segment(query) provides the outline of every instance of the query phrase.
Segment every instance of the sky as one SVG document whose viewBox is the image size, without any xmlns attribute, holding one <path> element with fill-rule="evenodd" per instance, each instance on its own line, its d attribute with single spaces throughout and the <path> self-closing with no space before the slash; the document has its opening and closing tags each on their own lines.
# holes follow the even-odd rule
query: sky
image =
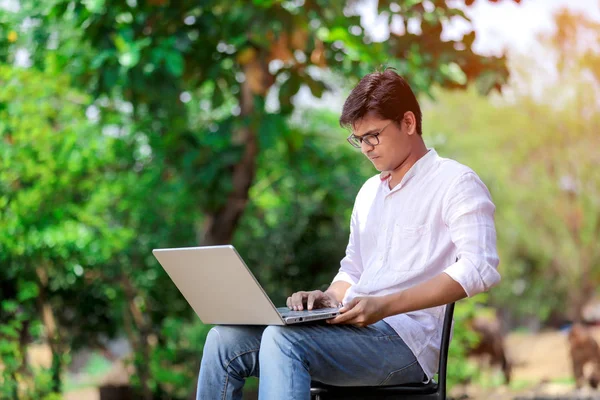
<svg viewBox="0 0 600 400">
<path fill-rule="evenodd" d="M 476 0 L 473 6 L 465 8 L 466 13 L 472 20 L 477 38 L 474 44 L 474 50 L 480 54 L 491 55 L 500 55 L 506 48 L 510 51 L 525 52 L 536 42 L 536 37 L 539 32 L 551 31 L 554 25 L 552 19 L 553 13 L 562 8 L 583 12 L 590 18 L 600 21 L 600 0 L 522 0 L 519 5 L 510 0 L 502 0 L 497 3 L 492 3 L 486 0 Z M 376 40 L 384 40 L 388 34 L 387 30 L 378 18 L 376 12 L 377 0 L 366 0 L 357 7 L 361 16 L 361 23 L 373 35 Z M 444 35 L 448 38 L 455 38 L 465 32 L 468 26 L 458 21 L 451 26 L 444 29 Z M 461 3 L 452 0 L 447 3 Z"/>
<path fill-rule="evenodd" d="M 485 54 L 499 54 L 504 47 L 520 53 L 525 52 L 536 42 L 537 33 L 545 31 L 552 31 L 554 27 L 552 16 L 554 12 L 566 7 L 572 11 L 585 13 L 588 17 L 600 22 L 600 0 L 522 0 L 521 5 L 507 0 L 494 4 L 485 1 L 477 0 L 472 9 L 466 12 L 472 19 L 478 37 L 474 43 L 475 51 Z"/>
<path fill-rule="evenodd" d="M 600 22 L 600 0 L 522 0 L 519 5 L 510 0 L 502 0 L 497 3 L 492 3 L 487 0 L 476 0 L 472 6 L 466 8 L 465 12 L 470 17 L 476 33 L 476 39 L 473 45 L 473 50 L 482 55 L 501 55 L 506 53 L 510 55 L 526 54 L 536 60 L 538 71 L 529 83 L 527 90 L 531 95 L 538 97 L 543 95 L 544 87 L 557 79 L 550 69 L 551 59 L 545 59 L 547 53 L 538 43 L 538 34 L 545 32 L 550 32 L 554 30 L 553 14 L 563 8 L 567 8 L 573 12 L 584 12 L 587 17 Z M 361 16 L 361 24 L 372 36 L 375 41 L 385 40 L 389 34 L 384 17 L 377 14 L 377 0 L 365 0 L 357 5 L 357 10 Z M 341 110 L 343 100 L 338 93 L 326 93 L 322 99 L 314 99 L 307 88 L 302 88 L 301 92 L 295 99 L 297 104 L 328 107 L 337 111 Z M 444 28 L 442 39 L 458 39 L 471 28 L 467 23 L 461 23 L 462 19 L 458 19 L 453 25 Z M 464 4 L 464 0 L 447 0 L 449 4 L 455 2 Z"/>
</svg>

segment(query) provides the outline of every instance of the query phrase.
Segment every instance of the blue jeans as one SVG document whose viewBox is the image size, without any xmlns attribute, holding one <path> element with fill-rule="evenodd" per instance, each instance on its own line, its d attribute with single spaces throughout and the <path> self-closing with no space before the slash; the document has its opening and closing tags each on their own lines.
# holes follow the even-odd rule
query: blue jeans
<svg viewBox="0 0 600 400">
<path fill-rule="evenodd" d="M 360 328 L 349 325 L 331 325 L 320 323 L 285 326 L 219 326 L 212 328 L 207 337 L 200 369 L 197 393 L 197 400 L 241 399 L 245 378 L 251 376 L 259 377 L 259 400 L 278 399 L 310 399 L 310 380 L 338 386 L 364 386 L 387 385 L 422 382 L 426 376 L 411 351 L 393 329 L 383 320 L 367 327 Z"/>
</svg>

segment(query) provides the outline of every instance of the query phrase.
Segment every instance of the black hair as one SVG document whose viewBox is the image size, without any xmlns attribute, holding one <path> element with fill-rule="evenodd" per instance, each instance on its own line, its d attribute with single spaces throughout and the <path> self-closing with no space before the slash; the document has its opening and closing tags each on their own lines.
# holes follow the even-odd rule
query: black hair
<svg viewBox="0 0 600 400">
<path fill-rule="evenodd" d="M 416 121 L 416 132 L 422 136 L 422 115 L 420 107 L 415 95 L 407 82 L 390 67 L 381 72 L 373 72 L 363 77 L 349 95 L 344 104 L 341 116 L 339 121 L 341 126 L 347 128 L 352 128 L 358 120 L 362 119 L 368 112 L 373 112 L 380 118 L 392 120 L 397 123 L 401 122 L 406 112 L 410 111 L 414 114 Z"/>
</svg>

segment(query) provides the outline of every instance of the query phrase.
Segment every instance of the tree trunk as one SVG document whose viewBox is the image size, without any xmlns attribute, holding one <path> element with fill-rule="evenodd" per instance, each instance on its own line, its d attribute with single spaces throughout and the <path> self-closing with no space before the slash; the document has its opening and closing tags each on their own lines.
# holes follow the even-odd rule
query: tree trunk
<svg viewBox="0 0 600 400">
<path fill-rule="evenodd" d="M 21 375 L 25 376 L 32 377 L 33 374 L 29 368 L 27 353 L 27 348 L 29 341 L 29 326 L 31 320 L 29 316 L 22 323 L 18 331 L 19 335 L 19 340 L 18 344 L 19 348 L 19 353 L 21 357 L 21 364 L 18 370 Z"/>
<path fill-rule="evenodd" d="M 143 400 L 152 400 L 152 392 L 149 385 L 150 373 L 149 367 L 150 365 L 150 351 L 148 342 L 149 330 L 148 324 L 144 318 L 142 313 L 135 303 L 136 292 L 128 276 L 124 275 L 122 279 L 125 294 L 127 301 L 129 312 L 125 311 L 126 317 L 125 325 L 132 345 L 134 349 L 134 354 L 138 353 L 142 355 L 142 362 L 135 361 L 135 369 L 140 381 Z M 139 338 L 135 338 L 134 333 L 129 329 L 131 320 L 129 315 L 133 318 L 133 322 L 139 333 Z"/>
<path fill-rule="evenodd" d="M 243 156 L 233 169 L 232 177 L 233 189 L 224 205 L 215 212 L 208 215 L 204 225 L 198 235 L 200 243 L 207 245 L 230 244 L 232 239 L 235 229 L 245 209 L 249 196 L 248 192 L 255 178 L 256 160 L 258 152 L 258 140 L 255 126 L 249 125 L 240 129 L 234 133 L 234 142 L 245 145 Z M 241 84 L 240 113 L 241 118 L 250 116 L 254 109 L 253 93 L 247 80 Z"/>
<path fill-rule="evenodd" d="M 39 282 L 38 306 L 41 314 L 47 339 L 52 353 L 52 362 L 51 366 L 52 378 L 52 391 L 58 393 L 62 392 L 61 376 L 62 370 L 62 358 L 64 353 L 64 349 L 53 311 L 47 297 L 48 276 L 45 267 L 37 267 L 36 272 Z"/>
</svg>

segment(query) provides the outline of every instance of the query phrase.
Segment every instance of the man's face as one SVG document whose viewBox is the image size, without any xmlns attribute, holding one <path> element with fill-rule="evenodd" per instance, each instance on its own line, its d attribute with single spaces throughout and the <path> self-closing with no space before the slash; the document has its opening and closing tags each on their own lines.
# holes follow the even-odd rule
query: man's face
<svg viewBox="0 0 600 400">
<path fill-rule="evenodd" d="M 372 146 L 363 141 L 361 147 L 362 152 L 373 164 L 378 171 L 390 171 L 394 170 L 404 162 L 411 153 L 413 144 L 412 136 L 416 135 L 414 120 L 414 115 L 407 111 L 401 123 L 392 122 L 391 120 L 385 120 L 371 113 L 366 114 L 362 119 L 357 121 L 354 126 L 354 135 L 358 137 L 368 134 L 376 134 L 380 132 L 378 136 L 379 144 Z"/>
</svg>

